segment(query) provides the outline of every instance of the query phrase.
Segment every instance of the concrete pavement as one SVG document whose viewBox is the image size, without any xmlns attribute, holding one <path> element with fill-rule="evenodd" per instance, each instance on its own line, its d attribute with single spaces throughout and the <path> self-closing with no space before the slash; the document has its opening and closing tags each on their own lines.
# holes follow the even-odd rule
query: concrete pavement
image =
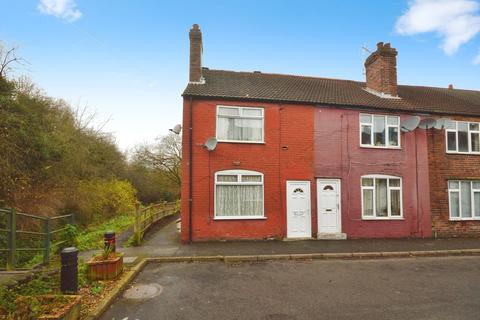
<svg viewBox="0 0 480 320">
<path fill-rule="evenodd" d="M 107 320 L 132 319 L 321 319 L 436 319 L 480 319 L 480 300 L 477 295 L 480 290 L 480 257 L 444 257 L 440 258 L 334 261 L 276 261 L 232 264 L 224 263 L 188 263 L 148 264 L 132 284 L 158 284 L 164 289 L 160 294 L 149 300 L 137 301 L 119 298 L 104 315 L 101 319 Z"/>
<path fill-rule="evenodd" d="M 171 218 L 148 232 L 142 245 L 138 247 L 119 248 L 119 251 L 124 252 L 126 256 L 151 257 L 180 256 L 208 256 L 227 255 L 231 256 L 240 255 L 297 254 L 334 253 L 377 252 L 427 251 L 440 250 L 480 249 L 480 238 L 428 239 L 366 239 L 344 240 L 315 240 L 293 241 L 280 241 L 276 240 L 268 241 L 221 241 L 187 244 L 182 244 L 176 231 L 175 219 Z M 93 252 L 80 253 L 83 258 L 90 258 Z"/>
</svg>

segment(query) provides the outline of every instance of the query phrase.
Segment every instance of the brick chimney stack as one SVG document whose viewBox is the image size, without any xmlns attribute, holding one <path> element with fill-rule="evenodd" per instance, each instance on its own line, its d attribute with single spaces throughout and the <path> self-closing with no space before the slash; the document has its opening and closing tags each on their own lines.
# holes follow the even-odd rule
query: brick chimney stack
<svg viewBox="0 0 480 320">
<path fill-rule="evenodd" d="M 194 83 L 202 83 L 202 67 L 201 58 L 203 49 L 202 42 L 202 34 L 198 24 L 193 24 L 193 25 L 189 33 L 190 43 L 190 63 L 189 78 L 189 82 Z"/>
<path fill-rule="evenodd" d="M 397 50 L 391 47 L 389 43 L 378 42 L 377 46 L 377 50 L 370 55 L 365 61 L 366 77 L 366 82 L 367 88 L 383 94 L 394 97 L 398 97 L 397 84 L 397 71 L 396 62 Z"/>
</svg>

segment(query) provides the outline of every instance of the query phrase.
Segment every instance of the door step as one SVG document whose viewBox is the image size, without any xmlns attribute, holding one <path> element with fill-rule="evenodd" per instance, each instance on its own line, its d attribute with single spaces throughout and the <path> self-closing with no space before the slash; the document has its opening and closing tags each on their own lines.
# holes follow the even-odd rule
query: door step
<svg viewBox="0 0 480 320">
<path fill-rule="evenodd" d="M 347 237 L 346 233 L 318 233 L 317 238 L 317 239 L 322 240 L 346 240 L 347 238 Z"/>
</svg>

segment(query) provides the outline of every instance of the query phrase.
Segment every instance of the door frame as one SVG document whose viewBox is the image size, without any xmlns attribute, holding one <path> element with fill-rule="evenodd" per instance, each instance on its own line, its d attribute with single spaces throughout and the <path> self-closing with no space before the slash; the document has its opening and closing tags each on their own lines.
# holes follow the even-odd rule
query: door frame
<svg viewBox="0 0 480 320">
<path fill-rule="evenodd" d="M 286 230 L 285 231 L 285 235 L 286 239 L 290 239 L 294 240 L 299 239 L 311 239 L 313 234 L 312 221 L 312 203 L 311 205 L 312 197 L 312 188 L 311 184 L 312 184 L 310 180 L 286 180 L 285 188 L 286 194 L 286 200 L 285 209 L 286 207 L 285 216 L 286 220 L 285 221 Z M 310 234 L 305 237 L 289 237 L 288 230 L 288 224 L 289 202 L 288 197 L 289 199 L 289 194 L 288 189 L 289 183 L 303 183 L 308 184 L 309 192 L 308 210 L 307 211 L 309 215 L 309 219 L 310 229 L 309 233 Z"/>
<path fill-rule="evenodd" d="M 316 178 L 316 182 L 317 212 L 317 234 L 323 233 L 320 230 L 320 198 L 319 194 L 320 190 L 319 185 L 320 181 L 333 181 L 338 182 L 338 204 L 337 223 L 338 229 L 336 233 L 342 233 L 342 194 L 341 179 L 337 178 Z"/>
</svg>

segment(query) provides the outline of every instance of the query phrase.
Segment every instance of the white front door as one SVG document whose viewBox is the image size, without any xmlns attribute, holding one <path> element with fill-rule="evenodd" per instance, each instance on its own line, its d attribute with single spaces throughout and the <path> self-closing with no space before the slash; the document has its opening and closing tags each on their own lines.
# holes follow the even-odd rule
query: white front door
<svg viewBox="0 0 480 320">
<path fill-rule="evenodd" d="M 336 179 L 317 179 L 317 199 L 318 221 L 318 233 L 341 233 L 341 190 L 340 180 Z"/>
<path fill-rule="evenodd" d="M 287 197 L 287 238 L 311 238 L 311 224 L 310 181 L 287 181 L 286 191 Z"/>
</svg>

